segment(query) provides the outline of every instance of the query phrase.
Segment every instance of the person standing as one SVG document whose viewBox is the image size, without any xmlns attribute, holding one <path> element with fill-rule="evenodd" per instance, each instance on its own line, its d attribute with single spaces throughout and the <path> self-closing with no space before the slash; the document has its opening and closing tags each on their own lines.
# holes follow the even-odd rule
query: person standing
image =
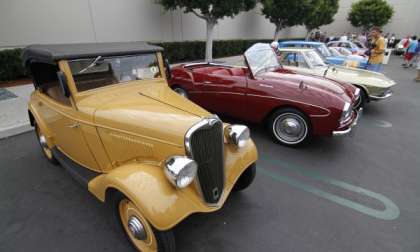
<svg viewBox="0 0 420 252">
<path fill-rule="evenodd" d="M 417 47 L 416 52 L 417 68 L 417 76 L 415 80 L 418 82 L 420 82 L 420 38 L 419 38 Z"/>
<path fill-rule="evenodd" d="M 279 53 L 279 43 L 277 41 L 273 41 L 270 45 L 273 50 L 276 54 L 277 55 L 279 55 L 280 51 Z"/>
<path fill-rule="evenodd" d="M 417 36 L 413 36 L 411 39 L 411 40 L 408 45 L 407 51 L 404 57 L 404 63 L 401 65 L 406 68 L 410 66 L 411 68 L 412 64 L 412 60 L 416 54 L 417 47 L 418 45 Z"/>
<path fill-rule="evenodd" d="M 417 73 L 418 71 L 416 79 L 414 79 L 418 82 L 420 82 L 420 60 L 418 60 L 417 63 Z"/>
<path fill-rule="evenodd" d="M 396 43 L 395 44 L 396 40 L 395 34 L 392 34 L 388 44 L 388 47 L 393 48 L 394 48 Z"/>
<path fill-rule="evenodd" d="M 366 69 L 372 71 L 378 72 L 382 72 L 383 70 L 382 61 L 383 63 L 385 48 L 385 41 L 381 34 L 381 29 L 378 27 L 373 27 L 371 30 L 370 35 L 371 39 L 368 64 Z"/>
<path fill-rule="evenodd" d="M 339 38 L 339 41 L 348 41 L 348 37 L 346 33 L 342 33 L 344 34 Z"/>
<path fill-rule="evenodd" d="M 367 37 L 364 31 L 362 34 L 361 32 L 359 36 L 358 37 L 358 41 L 364 45 L 365 47 L 367 44 Z"/>
</svg>

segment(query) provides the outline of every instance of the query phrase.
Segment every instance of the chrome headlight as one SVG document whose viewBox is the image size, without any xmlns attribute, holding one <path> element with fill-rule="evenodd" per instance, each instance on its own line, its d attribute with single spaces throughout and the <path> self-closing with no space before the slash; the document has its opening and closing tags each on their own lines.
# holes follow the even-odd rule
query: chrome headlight
<svg viewBox="0 0 420 252">
<path fill-rule="evenodd" d="M 344 105 L 342 113 L 340 120 L 341 123 L 345 122 L 350 118 L 352 114 L 352 110 L 351 105 L 349 102 L 346 102 Z"/>
<path fill-rule="evenodd" d="M 230 142 L 234 144 L 238 147 L 244 147 L 249 139 L 250 139 L 250 131 L 248 127 L 243 125 L 231 125 L 226 128 L 225 132 L 226 136 Z"/>
<path fill-rule="evenodd" d="M 165 162 L 165 174 L 168 179 L 172 184 L 178 188 L 184 188 L 188 186 L 194 179 L 197 173 L 197 163 L 193 160 L 187 157 L 183 156 L 175 156 L 168 158 Z"/>
</svg>

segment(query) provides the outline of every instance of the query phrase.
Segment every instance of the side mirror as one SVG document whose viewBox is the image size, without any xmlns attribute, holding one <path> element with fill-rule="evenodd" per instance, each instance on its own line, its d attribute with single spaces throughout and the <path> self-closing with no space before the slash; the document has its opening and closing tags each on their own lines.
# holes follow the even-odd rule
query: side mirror
<svg viewBox="0 0 420 252">
<path fill-rule="evenodd" d="M 70 91 L 68 85 L 67 79 L 64 73 L 65 72 L 59 71 L 58 70 L 57 75 L 59 82 L 60 87 L 62 92 L 65 97 L 70 97 Z"/>
<path fill-rule="evenodd" d="M 167 80 L 170 80 L 171 78 L 171 71 L 169 61 L 165 58 L 164 62 L 165 72 Z"/>
</svg>

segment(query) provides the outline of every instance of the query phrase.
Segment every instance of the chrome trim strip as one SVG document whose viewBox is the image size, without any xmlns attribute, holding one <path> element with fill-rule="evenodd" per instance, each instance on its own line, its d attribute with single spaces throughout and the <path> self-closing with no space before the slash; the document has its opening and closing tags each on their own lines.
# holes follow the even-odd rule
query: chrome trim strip
<svg viewBox="0 0 420 252">
<path fill-rule="evenodd" d="M 361 91 L 360 88 L 356 87 L 356 89 L 354 93 L 355 97 L 359 97 Z"/>
<path fill-rule="evenodd" d="M 389 90 L 385 92 L 385 95 L 381 96 L 379 96 L 369 95 L 369 98 L 374 101 L 378 101 L 386 99 L 392 96 L 393 94 L 392 90 Z"/>
<path fill-rule="evenodd" d="M 277 100 L 285 101 L 289 101 L 301 104 L 303 104 L 319 108 L 327 112 L 327 114 L 325 115 L 308 115 L 311 117 L 328 117 L 331 113 L 331 111 L 329 109 L 325 108 L 315 105 L 312 104 L 299 101 L 290 99 L 281 98 L 270 96 L 259 95 L 251 94 L 247 94 L 247 96 L 251 96 L 265 98 L 269 98 Z"/>
<path fill-rule="evenodd" d="M 192 126 L 187 132 L 185 136 L 184 141 L 186 151 L 186 155 L 192 158 L 192 152 L 191 148 L 190 139 L 193 133 L 197 130 L 208 125 L 209 126 L 211 126 L 218 121 L 219 121 L 223 124 L 217 115 L 213 115 L 205 118 Z"/>
<path fill-rule="evenodd" d="M 203 127 L 210 126 L 214 125 L 216 122 L 220 122 L 222 125 L 222 139 L 221 139 L 223 146 L 223 150 L 224 148 L 224 135 L 225 137 L 224 131 L 225 129 L 223 123 L 220 119 L 216 114 L 211 115 L 213 116 L 206 117 L 202 120 L 199 122 L 193 125 L 187 132 L 184 140 L 186 155 L 190 158 L 194 160 L 190 141 L 192 134 L 197 130 Z M 201 199 L 207 206 L 212 207 L 218 207 L 219 202 L 213 204 L 214 203 L 209 203 L 205 201 L 198 176 L 197 175 L 194 182 L 193 182 L 195 186 L 201 197 Z M 223 189 L 219 198 L 219 201 L 223 198 L 225 192 L 226 180 L 225 165 L 223 161 Z M 223 159 L 224 161 L 224 157 L 222 157 Z M 223 152 L 224 154 L 224 149 Z"/>
<path fill-rule="evenodd" d="M 216 66 L 227 67 L 231 68 L 234 66 L 229 65 L 216 63 L 208 62 L 195 62 L 197 63 L 192 63 L 186 64 L 183 66 L 184 68 L 187 67 L 191 67 L 203 65 Z"/>
<path fill-rule="evenodd" d="M 193 94 L 221 94 L 238 95 L 245 96 L 245 93 L 231 92 L 227 92 L 211 91 L 192 91 L 188 93 Z M 217 85 L 212 85 L 215 86 Z"/>
<path fill-rule="evenodd" d="M 344 136 L 349 134 L 351 132 L 352 128 L 350 126 L 348 129 L 341 131 L 333 131 L 333 133 L 332 133 L 334 137 Z"/>
<path fill-rule="evenodd" d="M 356 117 L 352 124 L 350 125 L 348 129 L 344 130 L 337 131 L 333 131 L 332 134 L 334 137 L 338 137 L 347 135 L 352 132 L 353 128 L 358 125 L 358 121 L 360 118 L 362 114 L 363 110 L 361 107 L 358 111 L 354 111 L 356 112 Z"/>
</svg>

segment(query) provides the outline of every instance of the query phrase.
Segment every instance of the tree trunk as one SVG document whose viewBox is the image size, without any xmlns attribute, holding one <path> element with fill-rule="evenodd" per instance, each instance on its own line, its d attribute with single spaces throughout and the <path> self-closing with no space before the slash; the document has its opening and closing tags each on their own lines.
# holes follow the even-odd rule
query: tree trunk
<svg viewBox="0 0 420 252">
<path fill-rule="evenodd" d="M 213 61 L 212 55 L 213 43 L 213 35 L 214 27 L 216 24 L 216 22 L 210 20 L 206 20 L 207 30 L 207 34 L 206 49 L 205 58 L 206 62 L 209 62 Z"/>
<path fill-rule="evenodd" d="M 280 25 L 276 25 L 274 36 L 274 41 L 278 41 L 280 36 L 280 32 L 282 27 Z"/>
<path fill-rule="evenodd" d="M 306 28 L 307 30 L 307 32 L 305 40 L 308 41 L 311 33 L 312 31 L 312 29 Z"/>
</svg>

